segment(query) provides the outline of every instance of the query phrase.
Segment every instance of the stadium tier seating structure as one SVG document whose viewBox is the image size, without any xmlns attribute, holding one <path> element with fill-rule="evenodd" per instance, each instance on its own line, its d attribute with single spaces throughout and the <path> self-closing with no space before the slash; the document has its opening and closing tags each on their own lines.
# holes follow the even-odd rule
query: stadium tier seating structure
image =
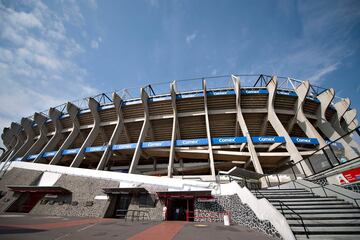
<svg viewBox="0 0 360 240">
<path fill-rule="evenodd" d="M 356 110 L 350 108 L 350 100 L 337 98 L 333 89 L 325 89 L 312 85 L 307 81 L 301 81 L 290 78 L 262 75 L 231 75 L 226 76 L 177 81 L 171 83 L 148 85 L 134 91 L 140 93 L 139 97 L 132 97 L 129 89 L 107 94 L 103 94 L 51 108 L 46 112 L 35 113 L 33 117 L 22 118 L 20 123 L 13 123 L 3 131 L 2 140 L 7 149 L 2 156 L 1 162 L 20 161 L 89 169 L 116 171 L 132 174 L 189 178 L 214 179 L 218 171 L 226 171 L 235 166 L 255 171 L 259 173 L 266 173 L 289 162 L 298 162 L 329 142 L 335 140 L 357 127 Z M 358 155 L 360 146 L 349 136 L 339 141 L 339 150 L 345 159 L 351 159 Z M 313 167 L 304 162 L 298 166 L 300 172 L 311 172 Z"/>
</svg>

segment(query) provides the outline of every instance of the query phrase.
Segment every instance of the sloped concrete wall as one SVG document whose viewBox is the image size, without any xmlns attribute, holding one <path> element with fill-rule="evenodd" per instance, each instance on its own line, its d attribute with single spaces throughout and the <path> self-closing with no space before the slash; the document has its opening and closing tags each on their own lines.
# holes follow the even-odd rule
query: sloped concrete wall
<svg viewBox="0 0 360 240">
<path fill-rule="evenodd" d="M 54 185 L 62 187 L 72 192 L 72 194 L 64 196 L 58 196 L 57 198 L 45 197 L 41 203 L 41 201 L 32 209 L 31 214 L 48 215 L 69 216 L 103 217 L 109 203 L 109 200 L 98 200 L 93 198 L 99 195 L 105 196 L 104 195 L 102 188 L 115 188 L 119 186 L 119 182 L 93 178 L 68 175 L 63 174 Z"/>
<path fill-rule="evenodd" d="M 41 171 L 30 170 L 18 168 L 13 168 L 3 176 L 3 177 L 0 181 L 0 190 L 1 192 L 6 194 L 0 199 L 0 213 L 6 211 L 7 208 L 18 198 L 19 194 L 17 194 L 11 191 L 6 187 L 9 185 L 24 185 L 28 186 L 31 185 L 37 181 L 40 177 L 42 173 Z"/>
</svg>

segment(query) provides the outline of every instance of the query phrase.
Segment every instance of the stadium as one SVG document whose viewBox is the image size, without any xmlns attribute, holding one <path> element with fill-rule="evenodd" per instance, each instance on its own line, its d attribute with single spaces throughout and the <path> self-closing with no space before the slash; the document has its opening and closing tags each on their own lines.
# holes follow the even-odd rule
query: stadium
<svg viewBox="0 0 360 240">
<path fill-rule="evenodd" d="M 156 84 L 150 84 L 139 89 L 127 89 L 98 95 L 60 105 L 24 118 L 3 130 L 2 139 L 6 149 L 1 156 L 1 199 L 0 210 L 4 212 L 27 212 L 38 214 L 51 211 L 55 215 L 69 215 L 111 217 L 127 217 L 131 214 L 149 214 L 154 219 L 161 219 L 161 208 L 166 205 L 168 220 L 175 205 L 186 208 L 186 221 L 213 221 L 206 212 L 215 212 L 210 205 L 223 204 L 227 212 L 234 208 L 234 194 L 240 198 L 240 205 L 260 222 L 252 227 L 275 238 L 293 239 L 297 236 L 329 234 L 325 225 L 320 229 L 293 224 L 284 211 L 280 213 L 279 206 L 270 201 L 266 204 L 258 202 L 263 198 L 271 199 L 272 187 L 279 186 L 309 198 L 311 186 L 340 185 L 344 181 L 348 184 L 356 182 L 339 176 L 343 172 L 358 169 L 360 146 L 357 142 L 359 132 L 355 109 L 350 109 L 350 99 L 336 97 L 333 89 L 326 89 L 313 85 L 308 81 L 265 75 L 235 75 L 206 77 Z M 357 219 L 353 228 L 338 230 L 335 234 L 359 236 L 360 211 L 358 207 L 352 205 L 350 219 Z M 231 212 L 232 221 L 250 226 L 251 219 L 241 218 L 241 213 Z M 341 187 L 335 186 L 348 193 L 346 200 L 357 206 L 358 202 L 351 194 L 359 194 Z M 260 216 L 258 212 L 277 212 L 266 216 Z M 216 216 L 219 221 L 223 218 L 221 211 Z M 323 201 L 329 197 L 324 189 Z M 270 227 L 265 227 L 265 221 L 271 222 Z M 269 216 L 278 216 L 277 221 Z M 278 219 L 284 220 L 280 225 Z"/>
</svg>

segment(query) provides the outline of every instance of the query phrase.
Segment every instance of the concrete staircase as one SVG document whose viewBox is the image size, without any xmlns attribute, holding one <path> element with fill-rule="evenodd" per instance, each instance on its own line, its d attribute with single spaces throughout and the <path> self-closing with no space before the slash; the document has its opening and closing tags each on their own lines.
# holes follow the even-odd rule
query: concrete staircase
<svg viewBox="0 0 360 240">
<path fill-rule="evenodd" d="M 360 239 L 360 209 L 345 201 L 332 196 L 326 197 L 318 196 L 304 189 L 263 189 L 259 190 L 252 190 L 252 192 L 257 198 L 261 198 L 265 197 L 270 203 L 282 213 L 287 220 L 293 232 L 297 239 L 307 239 L 304 229 L 298 216 L 291 211 L 292 210 L 301 216 L 304 222 L 306 228 L 309 234 L 309 239 Z M 290 208 L 289 210 L 286 206 Z"/>
</svg>

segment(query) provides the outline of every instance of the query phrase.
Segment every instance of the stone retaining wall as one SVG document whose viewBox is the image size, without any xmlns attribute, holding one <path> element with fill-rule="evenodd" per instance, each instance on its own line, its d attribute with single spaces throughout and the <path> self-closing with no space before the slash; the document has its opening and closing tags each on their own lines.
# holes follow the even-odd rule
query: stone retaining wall
<svg viewBox="0 0 360 240">
<path fill-rule="evenodd" d="M 258 219 L 255 214 L 247 205 L 242 203 L 240 199 L 237 195 L 230 196 L 222 196 L 216 197 L 216 201 L 212 202 L 207 201 L 203 202 L 201 200 L 197 199 L 194 206 L 195 210 L 195 222 L 223 222 L 222 214 L 217 213 L 224 212 L 229 212 L 231 216 L 231 222 L 237 224 L 242 225 L 260 232 L 264 233 L 273 239 L 282 239 L 281 235 L 277 231 L 272 225 L 269 221 L 263 221 Z"/>
<path fill-rule="evenodd" d="M 28 170 L 24 169 L 17 168 L 13 168 L 4 175 L 0 181 L 0 191 L 1 191 L 3 195 L 1 199 L 0 200 L 0 213 L 6 211 L 7 208 L 18 198 L 19 194 L 15 193 L 7 188 L 8 185 L 20 185 L 29 186 L 35 183 L 40 177 L 42 173 L 41 171 Z"/>
<path fill-rule="evenodd" d="M 70 216 L 102 217 L 104 214 L 109 203 L 109 200 L 94 200 L 95 196 L 100 195 L 106 196 L 102 189 L 105 188 L 115 188 L 119 186 L 119 182 L 93 178 L 68 175 L 63 174 L 54 185 L 62 187 L 72 192 L 70 195 L 57 195 L 57 198 L 46 197 L 35 206 L 31 211 L 32 214 L 47 215 Z"/>
</svg>

